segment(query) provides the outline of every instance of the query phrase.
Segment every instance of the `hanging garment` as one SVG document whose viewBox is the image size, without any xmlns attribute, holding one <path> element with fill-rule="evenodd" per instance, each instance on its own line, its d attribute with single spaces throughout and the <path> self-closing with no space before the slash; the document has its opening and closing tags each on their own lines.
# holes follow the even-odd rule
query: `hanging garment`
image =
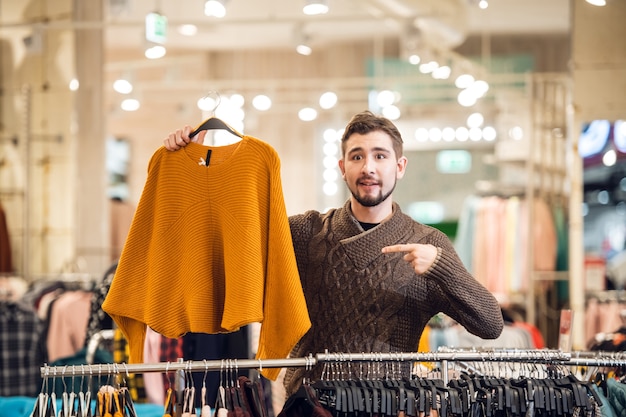
<svg viewBox="0 0 626 417">
<path fill-rule="evenodd" d="M 45 353 L 44 325 L 33 309 L 19 302 L 0 300 L 0 352 L 0 396 L 35 396 L 39 392 L 41 384 L 40 367 L 46 360 Z"/>
<path fill-rule="evenodd" d="M 184 360 L 197 360 L 242 359 L 248 359 L 250 355 L 248 336 L 248 325 L 235 332 L 220 334 L 189 333 L 182 337 L 183 356 Z M 207 404 L 215 404 L 216 401 L 217 389 L 220 383 L 220 373 L 212 372 L 205 376 L 202 380 L 198 379 L 194 379 L 195 388 L 197 392 L 201 392 L 202 386 L 206 386 L 208 393 L 206 399 Z M 234 372 L 238 375 L 248 375 L 248 370 L 242 369 Z M 201 397 L 197 396 L 197 406 L 201 406 Z"/>
<path fill-rule="evenodd" d="M 49 322 L 47 332 L 47 346 L 48 358 L 51 362 L 61 358 L 72 356 L 84 347 L 87 327 L 89 319 L 91 300 L 94 293 L 86 291 L 66 291 L 57 298 L 51 306 L 49 314 Z"/>
<path fill-rule="evenodd" d="M 111 261 L 116 262 L 119 258 L 130 227 L 135 210 L 135 207 L 130 203 L 116 199 L 111 199 L 109 204 L 110 210 L 110 229 Z"/>
<path fill-rule="evenodd" d="M 130 362 L 142 362 L 146 324 L 165 337 L 176 338 L 188 332 L 207 333 L 232 332 L 251 322 L 262 322 L 257 358 L 284 358 L 309 328 L 310 322 L 300 281 L 283 197 L 280 173 L 280 161 L 275 150 L 263 141 L 246 135 L 238 142 L 227 146 L 209 147 L 193 143 L 176 152 L 171 152 L 162 147 L 153 154 L 148 167 L 148 176 L 108 295 L 102 307 L 121 328 L 130 343 Z M 263 372 L 269 379 L 276 379 L 279 369 L 268 369 Z"/>
<path fill-rule="evenodd" d="M 102 280 L 94 289 L 91 301 L 89 319 L 86 330 L 85 345 L 87 347 L 91 338 L 103 330 L 109 330 L 113 329 L 113 322 L 109 315 L 102 310 L 102 305 L 107 295 L 117 266 L 117 261 L 108 267 L 103 276 Z"/>
<path fill-rule="evenodd" d="M 0 273 L 10 273 L 14 272 L 13 268 L 11 246 L 10 238 L 5 212 L 1 204 L 0 205 Z"/>
</svg>

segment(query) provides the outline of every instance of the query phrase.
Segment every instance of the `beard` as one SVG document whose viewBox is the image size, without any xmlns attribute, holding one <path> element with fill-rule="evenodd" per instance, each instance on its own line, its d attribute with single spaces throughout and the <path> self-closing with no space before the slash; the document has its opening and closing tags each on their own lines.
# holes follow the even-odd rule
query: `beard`
<svg viewBox="0 0 626 417">
<path fill-rule="evenodd" d="M 395 188 L 396 184 L 395 181 L 393 186 L 388 192 L 383 194 L 382 189 L 378 194 L 373 196 L 368 195 L 360 196 L 357 191 L 350 190 L 352 195 L 358 203 L 365 207 L 374 207 L 380 204 L 390 197 Z"/>
</svg>

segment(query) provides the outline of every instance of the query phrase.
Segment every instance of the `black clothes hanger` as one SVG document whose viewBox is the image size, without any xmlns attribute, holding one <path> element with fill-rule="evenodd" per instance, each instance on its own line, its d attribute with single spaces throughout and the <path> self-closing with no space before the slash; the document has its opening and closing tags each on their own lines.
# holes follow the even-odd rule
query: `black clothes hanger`
<svg viewBox="0 0 626 417">
<path fill-rule="evenodd" d="M 202 131 L 205 130 L 225 130 L 234 135 L 240 137 L 238 138 L 243 138 L 244 135 L 220 119 L 215 117 L 210 117 L 204 121 L 190 133 L 189 137 L 192 138 Z"/>
</svg>

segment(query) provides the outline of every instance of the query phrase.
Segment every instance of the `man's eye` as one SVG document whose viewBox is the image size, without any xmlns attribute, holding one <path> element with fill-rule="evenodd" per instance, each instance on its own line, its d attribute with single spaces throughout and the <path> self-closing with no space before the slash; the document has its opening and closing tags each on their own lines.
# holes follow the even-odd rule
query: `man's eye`
<svg viewBox="0 0 626 417">
<path fill-rule="evenodd" d="M 354 155 L 352 159 L 355 160 L 360 160 L 363 158 L 359 155 Z"/>
<path fill-rule="evenodd" d="M 380 159 L 384 159 L 387 157 L 383 154 L 379 154 L 375 156 L 377 157 L 375 158 Z"/>
</svg>

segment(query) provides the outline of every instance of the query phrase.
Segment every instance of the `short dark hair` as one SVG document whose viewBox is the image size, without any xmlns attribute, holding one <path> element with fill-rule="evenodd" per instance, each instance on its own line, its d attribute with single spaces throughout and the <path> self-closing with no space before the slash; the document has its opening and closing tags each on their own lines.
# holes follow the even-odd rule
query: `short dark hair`
<svg viewBox="0 0 626 417">
<path fill-rule="evenodd" d="M 342 151 L 342 155 L 345 155 L 346 147 L 346 143 L 352 134 L 366 134 L 375 131 L 381 131 L 389 135 L 392 140 L 392 145 L 397 158 L 400 158 L 403 154 L 403 139 L 397 127 L 388 119 L 384 117 L 375 115 L 371 111 L 367 110 L 356 114 L 351 119 L 346 127 L 341 140 Z"/>
</svg>

